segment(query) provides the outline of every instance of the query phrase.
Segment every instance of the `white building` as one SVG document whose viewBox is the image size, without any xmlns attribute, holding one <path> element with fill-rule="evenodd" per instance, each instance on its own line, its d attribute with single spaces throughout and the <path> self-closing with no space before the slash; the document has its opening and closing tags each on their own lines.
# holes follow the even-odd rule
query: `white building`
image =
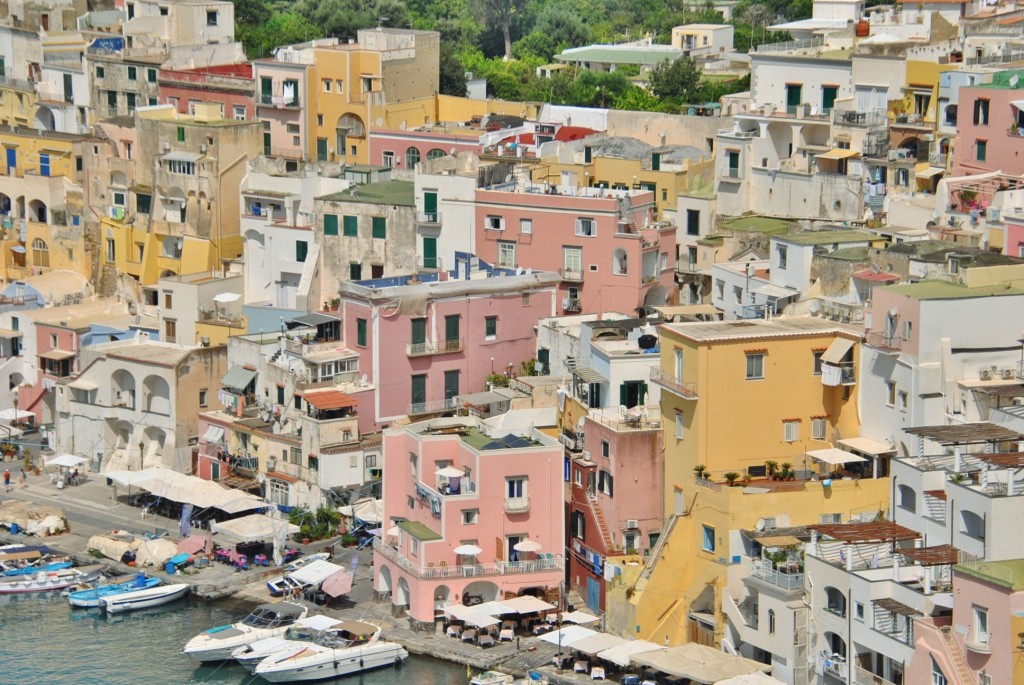
<svg viewBox="0 0 1024 685">
<path fill-rule="evenodd" d="M 478 186 L 479 156 L 469 153 L 460 153 L 422 162 L 416 167 L 414 180 L 418 267 L 422 269 L 454 270 L 456 252 L 476 254 L 476 214 L 475 193 Z"/>
<path fill-rule="evenodd" d="M 688 24 L 680 26 L 673 27 L 671 35 L 671 46 L 684 50 L 690 57 L 699 57 L 716 55 L 733 51 L 734 41 L 734 27 L 730 24 Z"/>
<path fill-rule="evenodd" d="M 159 321 L 160 339 L 165 342 L 189 345 L 209 344 L 209 340 L 203 341 L 197 331 L 197 322 L 224 327 L 229 337 L 233 326 L 235 334 L 244 332 L 244 323 L 241 314 L 243 279 L 241 275 L 221 276 L 210 271 L 191 274 L 159 278 L 157 283 L 158 297 L 157 309 Z"/>
</svg>

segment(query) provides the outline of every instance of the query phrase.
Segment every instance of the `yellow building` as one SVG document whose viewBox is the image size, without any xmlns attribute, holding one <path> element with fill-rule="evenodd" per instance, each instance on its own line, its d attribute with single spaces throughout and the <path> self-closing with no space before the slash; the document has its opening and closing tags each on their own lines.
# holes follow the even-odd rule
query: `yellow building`
<svg viewBox="0 0 1024 685">
<path fill-rule="evenodd" d="M 673 512 L 665 532 L 636 582 L 618 584 L 608 590 L 609 624 L 617 632 L 662 643 L 665 637 L 677 643 L 702 632 L 691 624 L 691 614 L 712 615 L 714 641 L 722 636 L 721 595 L 727 569 L 737 554 L 733 531 L 755 527 L 762 517 L 774 517 L 778 526 L 818 524 L 822 515 L 841 520 L 888 509 L 887 464 L 832 449 L 842 437 L 858 437 L 860 424 L 857 412 L 856 367 L 859 360 L 858 333 L 849 327 L 809 316 L 767 320 L 666 324 L 661 327 L 661 364 L 650 379 L 661 387 L 661 412 L 665 435 L 663 510 Z"/>
<path fill-rule="evenodd" d="M 33 129 L 0 129 L 0 145 L 3 157 L 0 163 L 0 211 L 4 233 L 4 247 L 0 260 L 7 280 L 23 278 L 53 269 L 70 269 L 92 279 L 92 256 L 87 254 L 83 222 L 82 151 L 84 136 L 47 132 L 43 135 Z"/>
</svg>

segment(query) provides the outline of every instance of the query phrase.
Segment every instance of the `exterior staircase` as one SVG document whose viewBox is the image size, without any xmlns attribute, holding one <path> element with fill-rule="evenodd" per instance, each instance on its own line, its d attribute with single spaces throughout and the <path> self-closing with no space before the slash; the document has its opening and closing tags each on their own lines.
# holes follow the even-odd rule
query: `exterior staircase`
<svg viewBox="0 0 1024 685">
<path fill-rule="evenodd" d="M 587 499 L 588 505 L 592 516 L 596 523 L 607 553 L 615 550 L 615 543 L 609 530 L 601 510 L 596 504 L 596 498 L 588 494 Z"/>
<path fill-rule="evenodd" d="M 954 638 L 951 626 L 944 626 L 940 628 L 940 633 L 947 652 L 957 671 L 956 677 L 961 685 L 973 685 L 976 681 L 973 672 L 969 667 L 959 645 Z"/>
</svg>

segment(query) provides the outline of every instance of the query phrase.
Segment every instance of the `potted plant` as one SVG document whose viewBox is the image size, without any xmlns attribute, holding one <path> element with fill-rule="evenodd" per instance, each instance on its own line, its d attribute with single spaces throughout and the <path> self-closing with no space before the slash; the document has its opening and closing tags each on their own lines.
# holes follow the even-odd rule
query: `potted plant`
<svg viewBox="0 0 1024 685">
<path fill-rule="evenodd" d="M 766 460 L 764 464 L 766 472 L 766 476 L 770 479 L 774 479 L 778 471 L 779 466 L 778 462 L 771 460 Z"/>
<path fill-rule="evenodd" d="M 693 467 L 696 478 L 701 479 L 706 479 L 710 476 L 709 472 L 703 464 L 699 464 Z"/>
<path fill-rule="evenodd" d="M 743 477 L 742 482 L 745 487 L 750 485 L 752 479 L 749 473 L 750 472 L 746 473 L 745 473 Z"/>
<path fill-rule="evenodd" d="M 17 446 L 10 442 L 4 441 L 6 442 L 0 443 L 0 450 L 5 460 L 7 460 L 17 456 L 18 450 Z"/>
<path fill-rule="evenodd" d="M 735 487 L 736 481 L 740 478 L 740 474 L 736 472 L 727 472 L 724 476 L 728 483 L 730 487 Z"/>
<path fill-rule="evenodd" d="M 968 479 L 968 475 L 965 473 L 955 473 L 951 475 L 950 480 L 954 483 L 960 484 L 966 482 Z"/>
<path fill-rule="evenodd" d="M 784 481 L 795 480 L 795 473 L 792 468 L 792 464 L 787 462 L 781 464 L 780 479 Z"/>
</svg>

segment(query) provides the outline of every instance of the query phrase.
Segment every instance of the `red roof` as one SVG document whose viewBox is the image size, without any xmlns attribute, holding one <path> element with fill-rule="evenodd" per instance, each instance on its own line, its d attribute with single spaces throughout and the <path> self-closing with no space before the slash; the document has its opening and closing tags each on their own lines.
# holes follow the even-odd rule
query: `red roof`
<svg viewBox="0 0 1024 685">
<path fill-rule="evenodd" d="M 332 410 L 349 407 L 357 406 L 357 401 L 350 396 L 342 392 L 335 390 L 328 390 L 304 394 L 304 397 L 308 404 L 320 410 Z"/>
<path fill-rule="evenodd" d="M 585 127 L 573 126 L 561 126 L 555 134 L 555 140 L 566 142 L 579 140 L 598 132 Z"/>
<path fill-rule="evenodd" d="M 867 281 L 886 282 L 899 281 L 900 279 L 899 275 L 882 272 L 877 272 L 870 269 L 867 269 L 854 273 L 853 277 L 857 279 Z"/>
</svg>

